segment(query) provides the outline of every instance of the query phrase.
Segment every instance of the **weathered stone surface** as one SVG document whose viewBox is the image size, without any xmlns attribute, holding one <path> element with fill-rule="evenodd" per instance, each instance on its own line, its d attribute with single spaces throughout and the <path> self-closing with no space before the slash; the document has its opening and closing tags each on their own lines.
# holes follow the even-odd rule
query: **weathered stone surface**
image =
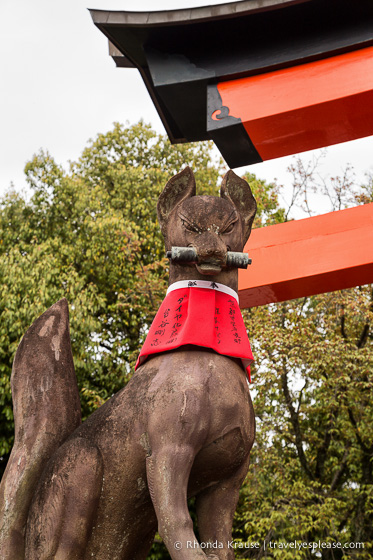
<svg viewBox="0 0 373 560">
<path fill-rule="evenodd" d="M 29 328 L 18 347 L 13 366 L 11 381 L 15 424 L 15 441 L 9 461 L 0 486 L 0 559 L 5 560 L 23 560 L 25 529 L 29 507 L 42 469 L 48 460 L 66 439 L 81 423 L 80 403 L 74 368 L 70 342 L 67 299 L 62 299 L 50 308 Z"/>
<path fill-rule="evenodd" d="M 40 379 L 33 378 L 28 399 L 40 399 L 40 415 L 34 417 L 23 404 L 23 413 L 19 412 L 22 401 L 15 390 L 16 412 L 23 426 L 25 413 L 33 418 L 32 437 L 24 455 L 18 454 L 20 464 L 29 455 L 43 453 L 32 483 L 20 493 L 19 507 L 24 520 L 28 512 L 25 554 L 22 550 L 24 525 L 17 521 L 19 534 L 10 545 L 14 555 L 4 556 L 8 560 L 138 560 L 145 559 L 157 528 L 174 560 L 232 560 L 235 554 L 228 546 L 239 489 L 246 474 L 255 430 L 254 414 L 245 374 L 240 361 L 220 355 L 206 348 L 187 346 L 163 354 L 153 355 L 138 369 L 127 386 L 108 401 L 77 428 L 70 426 L 71 435 L 62 445 L 50 445 L 48 453 L 44 451 L 41 432 L 55 429 L 56 413 L 40 394 L 51 389 L 53 377 L 52 365 L 61 363 L 65 346 L 57 343 L 58 327 L 51 308 L 31 327 L 34 337 L 48 337 L 49 342 L 36 348 L 40 362 L 45 361 L 45 367 L 36 370 L 28 351 L 19 350 L 23 375 L 30 378 L 30 371 L 44 372 Z M 168 182 L 158 204 L 158 213 L 167 248 L 174 246 L 194 247 L 198 255 L 198 264 L 170 264 L 170 282 L 185 279 L 210 279 L 237 290 L 237 270 L 224 265 L 227 250 L 241 251 L 249 234 L 255 211 L 255 203 L 248 185 L 231 172 L 224 178 L 221 197 L 196 197 L 193 172 L 187 168 Z M 224 544 L 224 549 L 204 551 L 187 543 L 196 541 L 186 499 L 195 495 L 200 534 L 202 542 L 215 541 Z M 76 402 L 76 396 L 67 394 L 62 378 L 60 395 L 55 397 L 61 407 L 60 400 Z M 42 466 L 53 450 L 53 454 L 43 471 Z M 40 479 L 34 491 L 34 479 L 39 473 Z"/>
</svg>

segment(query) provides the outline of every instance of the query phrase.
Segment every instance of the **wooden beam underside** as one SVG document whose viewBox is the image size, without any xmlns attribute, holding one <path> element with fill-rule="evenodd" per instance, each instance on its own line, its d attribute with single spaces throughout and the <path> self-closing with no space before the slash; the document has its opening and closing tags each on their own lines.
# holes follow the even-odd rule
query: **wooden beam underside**
<svg viewBox="0 0 373 560">
<path fill-rule="evenodd" d="M 371 135 L 373 130 L 373 46 L 317 61 L 255 76 L 219 83 L 218 88 L 222 101 L 222 105 L 229 108 L 229 115 L 240 118 L 245 129 L 262 160 L 267 160 L 360 138 Z"/>
</svg>

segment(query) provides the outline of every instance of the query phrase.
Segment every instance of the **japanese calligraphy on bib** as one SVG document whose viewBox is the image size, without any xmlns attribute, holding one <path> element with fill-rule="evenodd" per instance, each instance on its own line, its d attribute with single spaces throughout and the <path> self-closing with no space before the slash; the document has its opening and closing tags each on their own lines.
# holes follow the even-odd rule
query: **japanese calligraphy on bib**
<svg viewBox="0 0 373 560">
<path fill-rule="evenodd" d="M 236 292 L 223 284 L 202 280 L 183 280 L 173 284 L 168 288 L 166 297 L 162 303 L 152 324 L 136 364 L 136 369 L 151 355 L 171 350 L 187 344 L 210 348 L 220 354 L 241 359 L 250 382 L 250 364 L 254 361 L 249 340 L 238 303 L 238 296 Z"/>
</svg>

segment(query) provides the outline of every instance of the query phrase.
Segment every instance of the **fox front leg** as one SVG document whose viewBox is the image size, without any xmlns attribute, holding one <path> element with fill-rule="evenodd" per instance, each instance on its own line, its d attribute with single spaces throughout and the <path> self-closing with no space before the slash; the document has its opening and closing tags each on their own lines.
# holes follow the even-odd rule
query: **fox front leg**
<svg viewBox="0 0 373 560">
<path fill-rule="evenodd" d="M 210 413 L 208 409 L 208 391 L 195 372 L 189 376 L 180 374 L 179 389 L 175 391 L 174 383 L 169 385 L 168 371 L 174 371 L 179 364 L 179 356 L 170 353 L 169 361 L 153 382 L 158 387 L 155 395 L 154 408 L 148 418 L 148 428 L 149 454 L 146 460 L 148 486 L 158 522 L 158 530 L 173 560 L 206 560 L 206 555 L 198 546 L 187 504 L 187 491 L 190 472 L 196 456 L 205 443 L 210 423 Z"/>
<path fill-rule="evenodd" d="M 199 545 L 193 529 L 193 523 L 187 505 L 187 488 L 190 471 L 195 455 L 194 449 L 186 444 L 175 448 L 166 446 L 152 453 L 151 457 L 147 457 L 147 474 L 149 489 L 158 520 L 158 531 L 168 550 L 172 560 L 221 560 L 214 554 L 205 554 Z"/>
<path fill-rule="evenodd" d="M 235 557 L 232 539 L 232 527 L 234 514 L 236 509 L 239 497 L 239 491 L 248 471 L 249 465 L 249 455 L 244 462 L 236 472 L 231 476 L 218 482 L 214 485 L 201 492 L 197 497 L 196 505 L 198 524 L 201 540 L 203 543 L 217 543 L 219 560 L 234 560 Z"/>
<path fill-rule="evenodd" d="M 164 542 L 173 560 L 206 560 L 206 556 L 197 544 L 197 539 L 194 533 L 192 520 L 187 507 L 187 489 L 189 476 L 195 453 L 193 448 L 189 445 L 171 446 L 166 445 L 159 449 L 152 451 L 152 455 L 147 458 L 147 474 L 149 489 L 158 520 L 158 531 Z"/>
</svg>

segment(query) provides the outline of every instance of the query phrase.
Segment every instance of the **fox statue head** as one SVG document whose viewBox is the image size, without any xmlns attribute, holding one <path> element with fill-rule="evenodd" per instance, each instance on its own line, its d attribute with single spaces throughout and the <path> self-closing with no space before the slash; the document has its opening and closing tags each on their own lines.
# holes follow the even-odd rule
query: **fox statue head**
<svg viewBox="0 0 373 560">
<path fill-rule="evenodd" d="M 237 290 L 238 275 L 237 269 L 227 264 L 227 252 L 241 252 L 249 237 L 256 210 L 256 203 L 248 183 L 230 170 L 224 176 L 220 190 L 220 197 L 210 196 L 196 196 L 196 188 L 194 175 L 191 168 L 187 167 L 169 180 L 159 198 L 157 207 L 158 218 L 165 241 L 166 250 L 170 251 L 172 247 L 193 248 L 196 256 L 195 262 L 170 262 L 170 283 L 185 279 L 193 279 L 217 281 Z"/>
</svg>

